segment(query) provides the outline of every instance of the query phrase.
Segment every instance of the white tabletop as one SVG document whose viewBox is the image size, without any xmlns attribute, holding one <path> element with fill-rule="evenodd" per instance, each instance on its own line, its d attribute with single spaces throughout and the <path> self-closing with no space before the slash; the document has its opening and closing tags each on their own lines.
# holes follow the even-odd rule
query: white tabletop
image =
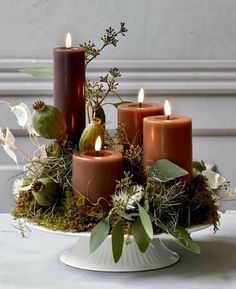
<svg viewBox="0 0 236 289">
<path fill-rule="evenodd" d="M 73 268 L 65 265 L 59 261 L 59 255 L 65 250 L 73 245 L 78 240 L 75 237 L 63 236 L 36 231 L 35 230 L 27 234 L 27 238 L 22 238 L 17 230 L 12 225 L 18 225 L 17 221 L 13 221 L 12 217 L 7 214 L 0 215 L 0 289 L 35 289 L 39 288 L 46 289 L 62 288 L 69 289 L 119 289 L 123 288 L 128 289 L 136 289 L 138 288 L 149 289 L 159 288 L 164 289 L 168 288 L 172 289 L 176 288 L 185 289 L 207 289 L 236 288 L 236 211 L 229 211 L 221 216 L 220 230 L 214 235 L 212 227 L 206 229 L 200 232 L 196 232 L 192 236 L 195 240 L 199 242 L 202 251 L 200 255 L 193 254 L 183 249 L 172 240 L 167 239 L 165 242 L 169 248 L 180 254 L 181 258 L 178 264 L 171 267 L 159 270 L 146 272 L 124 273 L 106 273 L 87 271 Z"/>
</svg>

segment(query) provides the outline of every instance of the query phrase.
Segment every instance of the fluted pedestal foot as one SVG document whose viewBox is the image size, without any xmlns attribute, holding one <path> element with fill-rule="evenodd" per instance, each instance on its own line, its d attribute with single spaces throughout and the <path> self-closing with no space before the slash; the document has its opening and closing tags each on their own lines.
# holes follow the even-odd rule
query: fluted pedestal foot
<svg viewBox="0 0 236 289">
<path fill-rule="evenodd" d="M 69 251 L 65 252 L 60 256 L 60 260 L 65 264 L 77 268 L 89 270 L 109 272 L 124 272 L 143 271 L 159 269 L 173 265 L 179 260 L 179 255 L 176 253 L 168 249 L 159 238 L 154 238 L 145 253 L 141 253 L 133 240 L 131 244 L 123 246 L 123 252 L 120 260 L 116 264 L 113 260 L 111 242 L 111 238 L 109 235 L 99 248 L 94 253 L 90 254 L 89 249 L 89 240 L 90 234 L 80 235 L 78 242 Z"/>
</svg>

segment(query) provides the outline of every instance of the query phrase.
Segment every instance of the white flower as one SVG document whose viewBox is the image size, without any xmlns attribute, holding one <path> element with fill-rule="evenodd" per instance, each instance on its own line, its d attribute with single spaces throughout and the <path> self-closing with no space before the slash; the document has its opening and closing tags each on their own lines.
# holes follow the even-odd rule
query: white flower
<svg viewBox="0 0 236 289">
<path fill-rule="evenodd" d="M 208 169 L 202 172 L 202 174 L 207 178 L 208 182 L 209 185 L 211 189 L 217 189 L 223 185 L 225 185 L 227 183 L 226 179 L 219 174 L 215 172 L 210 169 Z"/>
<path fill-rule="evenodd" d="M 15 181 L 13 183 L 13 194 L 17 196 L 16 197 L 18 196 L 20 191 L 27 191 L 31 189 L 31 184 L 26 186 L 23 185 L 24 183 L 23 179 L 15 179 Z"/>
<path fill-rule="evenodd" d="M 141 185 L 137 185 L 133 187 L 133 191 L 134 193 L 129 200 L 129 204 L 130 203 L 132 202 L 133 204 L 140 201 L 142 198 L 144 194 L 144 190 L 142 186 Z"/>
<path fill-rule="evenodd" d="M 18 165 L 17 160 L 17 159 L 16 155 L 12 149 L 13 148 L 15 148 L 15 138 L 8 128 L 7 127 L 5 135 L 1 127 L 0 128 L 0 141 L 1 139 L 4 143 L 5 144 L 1 145 L 10 158 Z"/>
<path fill-rule="evenodd" d="M 142 186 L 136 185 L 138 186 L 133 186 L 133 190 L 130 196 L 130 192 L 124 191 L 126 190 L 121 190 L 117 191 L 115 195 L 112 196 L 112 198 L 114 206 L 117 204 L 121 204 L 123 205 L 125 210 L 131 210 L 135 209 L 136 206 L 135 206 L 137 202 L 139 202 L 142 198 L 144 194 L 144 191 Z"/>
</svg>

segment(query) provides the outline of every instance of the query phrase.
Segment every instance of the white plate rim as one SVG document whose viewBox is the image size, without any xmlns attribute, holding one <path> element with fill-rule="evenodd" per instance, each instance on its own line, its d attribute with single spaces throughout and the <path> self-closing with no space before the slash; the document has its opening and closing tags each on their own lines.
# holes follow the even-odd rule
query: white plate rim
<svg viewBox="0 0 236 289">
<path fill-rule="evenodd" d="M 23 219 L 23 220 L 25 224 L 28 228 L 33 229 L 46 233 L 50 233 L 63 236 L 79 237 L 84 236 L 89 237 L 91 233 L 89 232 L 68 232 L 56 230 L 49 229 L 32 222 L 31 221 L 27 219 Z M 187 229 L 189 233 L 193 233 L 204 230 L 205 229 L 213 225 L 209 224 L 201 224 L 203 225 L 199 225 L 193 226 Z M 161 233 L 163 234 L 154 235 L 154 238 L 157 238 L 162 235 L 167 235 L 169 234 Z M 111 235 L 108 235 L 109 238 L 111 238 Z"/>
</svg>

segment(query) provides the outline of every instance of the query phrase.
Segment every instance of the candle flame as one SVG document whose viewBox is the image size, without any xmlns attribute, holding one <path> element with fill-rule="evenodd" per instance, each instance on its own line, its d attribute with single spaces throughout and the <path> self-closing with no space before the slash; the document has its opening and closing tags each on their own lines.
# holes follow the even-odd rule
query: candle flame
<svg viewBox="0 0 236 289">
<path fill-rule="evenodd" d="M 164 108 L 164 112 L 166 116 L 170 116 L 171 114 L 171 107 L 168 101 L 166 100 L 165 99 Z"/>
<path fill-rule="evenodd" d="M 101 150 L 102 143 L 101 136 L 98 136 L 95 143 L 95 151 L 98 152 Z"/>
<path fill-rule="evenodd" d="M 68 32 L 66 36 L 66 48 L 68 48 L 68 49 L 72 47 L 72 41 L 71 34 Z"/>
<path fill-rule="evenodd" d="M 144 99 L 144 92 L 143 88 L 141 88 L 138 95 L 138 103 L 143 103 Z"/>
</svg>

